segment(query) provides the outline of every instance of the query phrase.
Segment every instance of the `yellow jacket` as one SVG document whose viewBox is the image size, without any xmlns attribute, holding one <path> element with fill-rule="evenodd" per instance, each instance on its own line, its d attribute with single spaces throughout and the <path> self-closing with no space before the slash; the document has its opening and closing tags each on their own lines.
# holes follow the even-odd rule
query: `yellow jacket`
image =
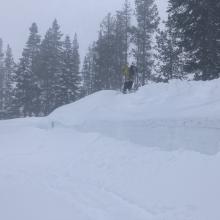
<svg viewBox="0 0 220 220">
<path fill-rule="evenodd" d="M 122 68 L 122 72 L 125 77 L 128 77 L 129 75 L 129 69 L 127 65 L 126 65 Z"/>
<path fill-rule="evenodd" d="M 131 67 L 130 69 L 127 65 L 125 65 L 122 70 L 122 72 L 125 78 L 125 81 L 133 81 L 134 79 L 134 71 L 131 71 Z"/>
</svg>

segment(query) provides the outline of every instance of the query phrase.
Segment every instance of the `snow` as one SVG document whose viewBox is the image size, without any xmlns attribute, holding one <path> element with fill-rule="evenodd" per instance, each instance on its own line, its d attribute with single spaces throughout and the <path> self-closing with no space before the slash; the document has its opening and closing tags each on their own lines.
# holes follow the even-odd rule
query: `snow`
<svg viewBox="0 0 220 220">
<path fill-rule="evenodd" d="M 220 220 L 219 206 L 220 202 L 220 173 L 217 169 L 220 165 L 220 97 L 220 79 L 208 82 L 189 82 L 173 81 L 168 84 L 151 84 L 142 88 L 136 93 L 124 95 L 114 91 L 101 91 L 69 105 L 64 106 L 54 111 L 50 116 L 43 118 L 32 118 L 0 121 L 0 219 L 9 220 L 62 220 L 76 219 L 81 220 L 175 220 Z"/>
</svg>

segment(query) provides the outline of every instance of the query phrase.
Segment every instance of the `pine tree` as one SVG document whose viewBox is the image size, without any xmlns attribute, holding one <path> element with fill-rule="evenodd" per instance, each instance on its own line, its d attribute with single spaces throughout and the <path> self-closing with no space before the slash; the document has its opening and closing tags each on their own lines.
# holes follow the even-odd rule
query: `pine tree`
<svg viewBox="0 0 220 220">
<path fill-rule="evenodd" d="M 129 52 L 131 41 L 131 14 L 132 12 L 130 4 L 128 1 L 129 0 L 125 0 L 125 2 L 122 10 L 121 11 L 117 11 L 116 18 L 116 38 L 118 39 L 115 41 L 121 44 L 121 51 L 123 54 L 123 63 L 126 64 L 128 63 L 129 56 Z M 118 34 L 120 36 L 117 38 Z"/>
<path fill-rule="evenodd" d="M 84 60 L 83 69 L 83 80 L 84 90 L 85 94 L 90 94 L 96 91 L 104 89 L 120 89 L 122 85 L 122 77 L 123 79 L 122 71 L 123 67 L 128 64 L 129 56 L 129 52 L 131 48 L 131 8 L 128 0 L 125 0 L 122 10 L 117 11 L 116 15 L 112 16 L 109 12 L 103 20 L 100 26 L 100 28 L 98 40 L 93 43 L 92 47 L 89 48 L 89 51 Z"/>
<path fill-rule="evenodd" d="M 5 77 L 4 68 L 4 59 L 3 46 L 3 42 L 1 38 L 0 39 L 0 112 L 1 112 L 0 117 L 4 117 L 2 116 L 1 115 L 3 114 L 4 108 L 4 87 L 5 79 L 4 75 Z"/>
<path fill-rule="evenodd" d="M 158 12 L 157 7 L 154 1 L 155 0 L 135 0 L 136 12 L 137 24 L 137 28 L 134 29 L 134 35 L 135 33 L 134 39 L 135 47 L 134 54 L 137 64 L 139 72 L 143 75 L 141 80 L 143 85 L 149 80 L 150 80 L 152 69 L 153 64 L 152 53 L 152 39 L 154 34 L 157 29 L 159 22 Z"/>
<path fill-rule="evenodd" d="M 63 105 L 69 103 L 74 100 L 73 85 L 73 65 L 74 67 L 73 60 L 73 54 L 71 41 L 69 36 L 66 36 L 65 40 L 63 44 L 63 52 L 62 57 L 63 61 L 62 68 L 62 76 L 58 79 L 60 79 L 59 85 L 60 83 L 60 91 L 59 93 L 60 103 L 58 104 Z"/>
<path fill-rule="evenodd" d="M 94 70 L 95 66 L 95 60 L 94 62 L 95 54 L 94 50 L 95 46 L 94 45 L 90 47 L 89 48 L 88 52 L 86 55 L 84 59 L 82 71 L 83 85 L 83 94 L 85 95 L 89 95 L 96 91 L 96 89 L 94 85 L 95 83 L 96 75 Z"/>
<path fill-rule="evenodd" d="M 42 93 L 41 97 L 42 107 L 42 111 L 44 115 L 47 115 L 60 105 L 63 105 L 60 97 L 60 93 L 62 93 L 62 88 L 60 85 L 62 74 L 62 53 L 63 49 L 62 34 L 60 30 L 60 26 L 58 24 L 57 20 L 54 20 L 51 28 L 47 32 L 41 44 L 40 59 L 41 84 Z"/>
<path fill-rule="evenodd" d="M 8 118 L 14 117 L 13 112 L 14 112 L 13 107 L 13 100 L 14 96 L 15 78 L 15 63 L 14 61 L 11 47 L 8 44 L 7 49 L 5 55 L 4 65 L 5 67 L 5 77 L 6 81 L 5 85 L 5 105 L 6 115 L 4 115 Z"/>
<path fill-rule="evenodd" d="M 40 92 L 38 76 L 39 72 L 37 62 L 39 56 L 40 44 L 40 37 L 38 33 L 38 29 L 36 23 L 33 23 L 29 30 L 30 30 L 30 34 L 24 50 L 23 49 L 22 57 L 19 63 L 16 74 L 16 82 L 17 84 L 15 93 L 15 97 L 13 105 L 17 110 L 18 116 L 29 116 L 38 115 L 40 110 L 40 99 L 39 101 Z"/>
<path fill-rule="evenodd" d="M 84 59 L 83 64 L 82 70 L 83 86 L 83 96 L 86 96 L 92 94 L 91 90 L 93 89 L 91 89 L 92 85 L 91 87 L 92 82 L 91 77 L 92 73 L 91 68 L 92 68 L 92 64 L 91 64 L 89 55 L 87 54 Z"/>
<path fill-rule="evenodd" d="M 60 105 L 62 105 L 70 103 L 76 100 L 79 96 L 79 92 L 80 80 L 79 73 L 80 59 L 78 51 L 79 46 L 78 45 L 77 37 L 75 34 L 74 40 L 72 45 L 71 40 L 69 36 L 66 36 L 63 46 L 63 52 L 62 56 L 63 60 L 62 71 L 62 75 L 60 78 L 60 88 L 62 89 L 59 94 L 60 100 Z"/>
<path fill-rule="evenodd" d="M 73 99 L 72 101 L 76 100 L 80 97 L 81 85 L 81 79 L 82 81 L 80 74 L 80 60 L 79 49 L 79 45 L 77 37 L 77 34 L 74 35 L 73 46 L 73 67 L 72 84 L 72 88 L 71 86 L 73 93 Z"/>
<path fill-rule="evenodd" d="M 169 0 L 169 12 L 175 26 L 175 31 L 179 34 L 180 40 L 179 45 L 184 48 L 184 49 L 187 54 L 187 64 L 185 67 L 186 71 L 191 73 L 196 73 L 196 79 L 201 80 L 210 80 L 219 77 L 220 69 L 220 61 L 219 57 L 220 51 L 220 12 L 220 5 L 218 0 L 207 1 L 205 0 L 196 1 L 182 0 L 184 1 L 176 0 Z"/>
<path fill-rule="evenodd" d="M 157 53 L 155 57 L 156 57 L 157 61 L 156 68 L 157 76 L 155 76 L 155 80 L 158 81 L 167 82 L 171 79 L 181 79 L 183 76 L 183 65 L 181 59 L 181 48 L 178 46 L 177 41 L 177 37 L 173 31 L 172 24 L 170 18 L 168 18 L 168 20 L 165 24 L 165 30 L 159 31 L 155 41 L 157 42 L 156 49 Z"/>
<path fill-rule="evenodd" d="M 120 89 L 122 82 L 123 75 L 122 74 L 122 69 L 128 64 L 129 58 L 129 54 L 131 47 L 131 36 L 132 38 L 131 31 L 131 12 L 132 12 L 129 1 L 125 0 L 125 2 L 122 10 L 118 11 L 117 10 L 116 17 L 115 40 L 115 47 L 116 49 L 114 57 L 115 57 L 115 63 L 114 65 L 116 74 L 115 75 L 113 84 L 114 84 L 116 89 Z"/>
<path fill-rule="evenodd" d="M 115 58 L 116 52 L 115 54 L 116 49 L 115 44 L 115 18 L 109 13 L 104 19 L 102 23 L 101 24 L 101 28 L 99 33 L 99 37 L 94 47 L 95 54 L 96 54 L 94 58 L 95 64 L 94 68 L 96 73 L 94 81 L 94 85 L 96 89 L 96 91 L 104 89 L 111 89 L 115 88 L 115 86 L 114 79 L 116 74 L 118 74 L 115 70 Z"/>
</svg>

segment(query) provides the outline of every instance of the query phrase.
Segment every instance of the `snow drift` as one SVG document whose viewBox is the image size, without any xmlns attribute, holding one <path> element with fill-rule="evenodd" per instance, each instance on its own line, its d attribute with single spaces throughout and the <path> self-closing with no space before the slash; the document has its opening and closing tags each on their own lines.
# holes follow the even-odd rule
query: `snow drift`
<svg viewBox="0 0 220 220">
<path fill-rule="evenodd" d="M 62 107 L 56 110 L 48 119 L 56 126 L 74 127 L 81 131 L 92 132 L 97 132 L 115 138 L 122 140 L 128 140 L 134 143 L 149 147 L 158 147 L 165 150 L 184 149 L 194 150 L 203 153 L 214 154 L 218 152 L 220 148 L 220 140 L 219 136 L 220 128 L 220 80 L 208 82 L 203 82 L 173 81 L 168 84 L 154 84 L 141 88 L 136 94 L 123 95 L 113 91 L 103 91 L 92 95 L 73 104 Z"/>
<path fill-rule="evenodd" d="M 220 80 L 207 82 L 187 82 L 173 81 L 168 84 L 153 84 L 143 87 L 136 93 L 124 95 L 114 91 L 102 91 L 87 97 L 75 103 L 61 107 L 53 112 L 49 117 L 41 118 L 18 119 L 0 122 L 0 219 L 9 220 L 68 220 L 72 219 L 83 220 L 193 220 L 220 220 L 219 208 L 220 200 L 220 173 L 217 169 L 220 165 L 220 97 Z"/>
</svg>

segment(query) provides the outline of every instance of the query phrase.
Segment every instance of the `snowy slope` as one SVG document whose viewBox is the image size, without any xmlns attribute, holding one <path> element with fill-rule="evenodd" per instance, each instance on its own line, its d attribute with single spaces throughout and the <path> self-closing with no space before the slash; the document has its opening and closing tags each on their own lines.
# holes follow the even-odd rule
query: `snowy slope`
<svg viewBox="0 0 220 220">
<path fill-rule="evenodd" d="M 220 149 L 220 141 L 219 137 L 220 121 L 220 80 L 209 82 L 187 82 L 174 81 L 169 84 L 154 84 L 142 88 L 137 93 L 124 96 L 113 91 L 103 91 L 88 97 L 76 103 L 62 107 L 54 112 L 49 119 L 59 126 L 70 127 L 74 127 L 81 131 L 96 132 L 115 138 L 122 140 L 128 140 L 134 143 L 150 147 L 159 147 L 163 149 L 191 149 L 203 153 L 216 154 Z"/>
<path fill-rule="evenodd" d="M 220 173 L 218 169 L 220 165 L 220 97 L 220 79 L 210 82 L 184 82 L 174 81 L 169 84 L 153 84 L 142 88 L 135 94 L 123 95 L 113 91 L 103 91 L 92 95 L 72 104 L 59 108 L 48 117 L 39 119 L 35 118 L 0 121 L 0 220 L 67 220 L 71 219 L 86 220 L 220 220 L 219 206 L 220 202 Z"/>
</svg>

